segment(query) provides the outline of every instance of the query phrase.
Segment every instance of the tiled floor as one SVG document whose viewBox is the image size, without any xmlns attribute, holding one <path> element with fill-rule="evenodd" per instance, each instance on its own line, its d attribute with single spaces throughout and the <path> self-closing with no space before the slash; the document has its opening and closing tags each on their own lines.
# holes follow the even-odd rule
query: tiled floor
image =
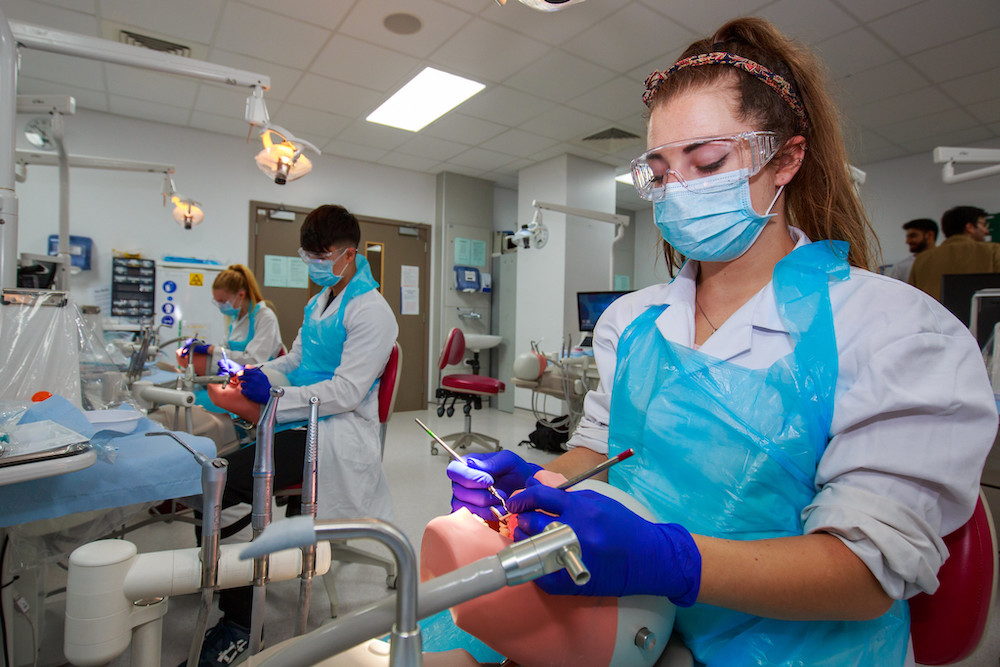
<svg viewBox="0 0 1000 667">
<path fill-rule="evenodd" d="M 438 418 L 434 410 L 396 413 L 390 422 L 385 453 L 385 466 L 395 506 L 395 524 L 407 535 L 418 554 L 423 529 L 430 518 L 449 512 L 450 486 L 444 473 L 449 458 L 442 453 L 436 456 L 430 455 L 429 440 L 413 420 L 419 418 L 440 435 L 462 430 L 462 416 L 460 412 L 452 418 Z M 513 415 L 485 408 L 473 414 L 473 429 L 499 438 L 503 447 L 514 450 L 527 459 L 539 463 L 551 460 L 554 455 L 518 445 L 534 427 L 534 419 L 529 412 L 517 410 Z M 347 613 L 388 595 L 383 572 L 377 568 L 352 564 L 334 565 L 341 613 Z M 163 665 L 180 665 L 185 660 L 197 611 L 197 595 L 173 597 L 164 624 Z M 273 644 L 292 636 L 296 614 L 299 584 L 294 581 L 272 583 L 267 590 L 266 643 Z M 195 545 L 190 525 L 175 523 L 147 527 L 129 535 L 142 552 Z M 993 613 L 987 637 L 975 655 L 959 664 L 969 667 L 996 667 L 1000 662 L 1000 613 Z M 317 579 L 310 616 L 312 628 L 329 617 L 328 598 L 322 585 Z M 112 664 L 121 667 L 130 664 L 127 652 Z M 248 529 L 234 540 L 250 539 Z M 369 542 L 371 551 L 381 551 L 379 546 Z M 209 624 L 216 620 L 218 612 L 214 612 Z"/>
</svg>

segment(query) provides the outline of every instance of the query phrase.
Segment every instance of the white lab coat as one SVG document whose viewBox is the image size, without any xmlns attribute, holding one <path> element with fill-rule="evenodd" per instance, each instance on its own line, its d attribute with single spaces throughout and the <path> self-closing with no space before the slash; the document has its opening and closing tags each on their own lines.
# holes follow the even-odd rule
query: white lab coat
<svg viewBox="0 0 1000 667">
<path fill-rule="evenodd" d="M 254 335 L 243 352 L 229 349 L 229 340 L 244 341 L 249 333 L 249 312 L 238 319 L 232 325 L 232 333 L 226 325 L 227 338 L 214 346 L 212 363 L 208 371 L 216 370 L 218 361 L 222 360 L 222 353 L 219 347 L 225 347 L 228 358 L 242 365 L 258 365 L 278 355 L 282 345 L 277 315 L 265 304 L 261 302 L 254 316 Z"/>
<path fill-rule="evenodd" d="M 900 599 L 937 588 L 936 572 L 948 554 L 941 538 L 958 528 L 970 517 L 978 494 L 981 471 L 997 430 L 997 408 L 980 352 L 968 329 L 937 302 L 908 284 L 852 267 L 850 280 L 829 283 L 839 361 L 830 441 L 817 469 L 815 499 L 803 512 L 805 533 L 827 531 L 837 536 L 868 566 L 891 598 Z M 616 300 L 601 317 L 594 331 L 595 358 L 602 385 L 585 397 L 585 414 L 568 444 L 607 453 L 610 393 L 615 375 L 617 342 L 624 329 L 650 304 L 670 304 L 655 323 L 663 336 L 673 342 L 693 347 L 696 262 L 689 262 L 673 282 L 643 289 Z M 752 369 L 767 367 L 792 351 L 792 341 L 778 313 L 773 287 L 769 284 L 722 324 L 700 349 L 703 353 Z M 809 242 L 800 230 L 790 230 L 798 246 Z"/>
<path fill-rule="evenodd" d="M 319 413 L 321 417 L 333 415 L 320 421 L 318 441 L 318 516 L 323 519 L 373 517 L 390 521 L 392 517 L 392 503 L 382 464 L 379 432 L 377 388 L 371 389 L 383 371 L 398 333 L 395 317 L 382 295 L 374 289 L 352 299 L 348 304 L 344 319 L 347 334 L 340 364 L 333 379 L 299 387 L 286 386 L 284 396 L 279 399 L 276 418 L 278 423 L 306 420 L 309 414 L 309 398 L 316 395 L 320 400 Z M 300 364 L 302 357 L 301 328 L 288 354 L 261 365 L 287 375 Z M 343 292 L 320 314 L 313 315 L 318 319 L 333 317 L 340 308 Z M 328 288 L 318 296 L 321 304 L 328 298 Z"/>
</svg>

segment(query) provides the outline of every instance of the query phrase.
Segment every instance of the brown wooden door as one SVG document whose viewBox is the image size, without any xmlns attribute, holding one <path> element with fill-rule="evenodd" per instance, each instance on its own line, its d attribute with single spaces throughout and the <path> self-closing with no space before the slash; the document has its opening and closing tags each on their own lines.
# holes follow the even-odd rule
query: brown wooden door
<svg viewBox="0 0 1000 667">
<path fill-rule="evenodd" d="M 319 287 L 306 279 L 304 286 L 276 286 L 283 284 L 302 285 L 302 272 L 304 266 L 297 252 L 300 245 L 299 230 L 305 217 L 311 209 L 258 202 L 250 202 L 250 239 L 249 244 L 250 266 L 261 288 L 264 298 L 273 304 L 278 318 L 282 339 L 286 349 L 290 349 L 302 323 L 305 306 L 311 296 L 319 291 Z M 293 280 L 288 277 L 287 269 L 299 271 Z M 280 273 L 279 269 L 286 269 L 285 274 Z"/>
<path fill-rule="evenodd" d="M 431 229 L 427 226 L 358 215 L 362 236 L 359 252 L 368 258 L 381 292 L 396 316 L 403 362 L 395 407 L 397 411 L 425 409 L 427 405 L 429 274 L 428 240 Z M 274 304 L 285 345 L 289 350 L 302 323 L 305 304 L 320 288 L 306 279 L 306 287 L 278 286 L 291 283 L 302 284 L 301 273 L 290 279 L 281 269 L 291 267 L 301 272 L 305 266 L 298 257 L 300 226 L 311 209 L 261 202 L 250 202 L 250 218 L 249 265 L 258 280 L 265 298 Z M 408 276 L 407 312 L 415 310 L 415 314 L 403 314 L 403 275 Z M 411 287 L 415 277 L 416 293 Z"/>
<path fill-rule="evenodd" d="M 374 218 L 359 215 L 362 236 L 359 252 L 364 253 L 372 267 L 374 277 L 379 283 L 382 294 L 396 315 L 399 328 L 398 341 L 402 351 L 402 364 L 399 387 L 395 407 L 395 411 L 421 410 L 427 407 L 428 334 L 429 283 L 428 226 Z M 404 275 L 408 284 L 403 286 Z"/>
</svg>

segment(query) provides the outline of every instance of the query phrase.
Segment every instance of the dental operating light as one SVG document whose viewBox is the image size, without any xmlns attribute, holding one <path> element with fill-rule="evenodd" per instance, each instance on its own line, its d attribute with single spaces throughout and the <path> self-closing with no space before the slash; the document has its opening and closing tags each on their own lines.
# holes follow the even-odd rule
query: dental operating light
<svg viewBox="0 0 1000 667">
<path fill-rule="evenodd" d="M 264 148 L 257 154 L 255 160 L 260 170 L 280 186 L 297 179 L 312 171 L 312 163 L 303 153 L 303 149 L 307 148 L 317 154 L 321 154 L 320 150 L 310 142 L 297 138 L 287 130 L 277 125 L 268 125 L 263 128 L 261 135 Z"/>
<path fill-rule="evenodd" d="M 523 5 L 539 11 L 548 12 L 558 11 L 567 7 L 584 2 L 586 0 L 519 0 Z M 507 0 L 496 0 L 497 4 L 502 7 L 506 4 Z"/>
</svg>

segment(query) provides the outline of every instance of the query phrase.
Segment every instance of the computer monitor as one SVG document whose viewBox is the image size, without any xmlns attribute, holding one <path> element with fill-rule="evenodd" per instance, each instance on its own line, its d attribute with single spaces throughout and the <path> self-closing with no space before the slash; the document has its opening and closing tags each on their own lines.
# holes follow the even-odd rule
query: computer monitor
<svg viewBox="0 0 1000 667">
<path fill-rule="evenodd" d="M 968 274 L 947 274 L 942 276 L 941 303 L 968 327 L 970 325 L 971 315 L 971 305 L 973 294 L 981 289 L 1000 288 L 1000 273 L 972 273 Z"/>
<path fill-rule="evenodd" d="M 611 303 L 621 296 L 628 293 L 628 291 L 605 291 L 603 292 L 578 292 L 577 297 L 579 328 L 581 332 L 592 332 L 599 318 Z"/>
</svg>

